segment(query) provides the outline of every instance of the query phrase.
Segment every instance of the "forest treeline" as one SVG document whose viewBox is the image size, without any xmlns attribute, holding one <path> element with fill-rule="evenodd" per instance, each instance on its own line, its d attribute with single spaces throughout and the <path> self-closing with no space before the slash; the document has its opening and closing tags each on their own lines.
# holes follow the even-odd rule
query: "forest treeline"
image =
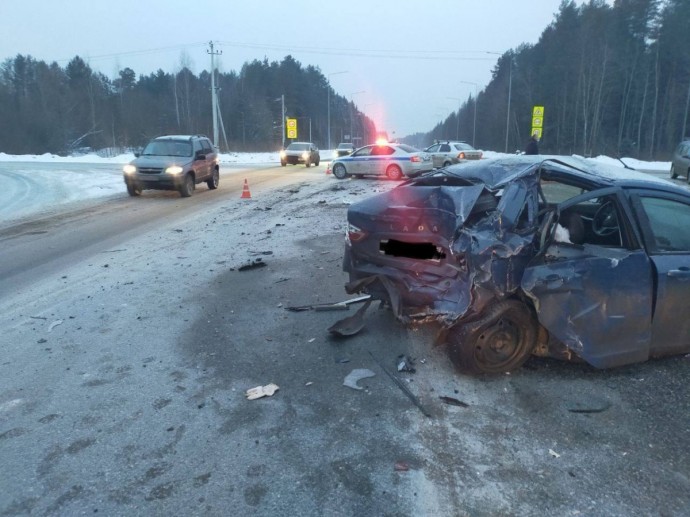
<svg viewBox="0 0 690 517">
<path fill-rule="evenodd" d="M 406 141 L 422 147 L 437 139 L 461 138 L 483 149 L 512 152 L 523 148 L 530 134 L 532 106 L 545 106 L 544 132 L 540 147 L 543 153 L 594 155 L 603 154 L 665 159 L 690 128 L 690 0 L 615 0 L 612 6 L 602 0 L 592 0 L 580 6 L 569 0 L 564 0 L 550 25 L 543 32 L 538 42 L 506 51 L 498 60 L 488 85 L 431 130 L 406 137 Z M 198 133 L 212 135 L 211 76 L 207 70 L 196 75 L 184 64 L 173 74 L 162 70 L 139 76 L 130 68 L 121 69 L 115 79 L 108 78 L 77 55 L 64 67 L 19 54 L 0 64 L 0 151 L 11 154 L 68 153 L 79 149 L 127 148 L 141 146 L 152 137 L 163 134 Z M 378 128 L 354 104 L 332 90 L 325 75 L 316 67 L 304 66 L 290 55 L 280 61 L 256 60 L 245 64 L 240 71 L 215 74 L 222 123 L 219 144 L 224 151 L 263 151 L 276 149 L 282 143 L 281 96 L 285 99 L 285 115 L 299 119 L 300 139 L 310 139 L 322 148 L 327 148 L 329 103 L 332 145 L 354 136 L 355 143 L 372 141 Z"/>
<path fill-rule="evenodd" d="M 690 0 L 615 0 L 612 7 L 602 0 L 591 0 L 578 7 L 571 1 L 564 1 L 550 26 L 545 29 L 536 44 L 522 46 L 506 53 L 499 59 L 491 81 L 477 96 L 476 144 L 481 148 L 510 152 L 524 148 L 530 136 L 532 106 L 545 106 L 544 131 L 539 151 L 558 154 L 629 156 L 647 159 L 667 159 L 682 138 L 690 135 Z M 470 97 L 457 113 L 452 114 L 430 132 L 408 138 L 416 142 L 457 137 L 472 142 L 475 99 Z M 510 114 L 508 118 L 508 94 L 510 90 Z"/>
</svg>

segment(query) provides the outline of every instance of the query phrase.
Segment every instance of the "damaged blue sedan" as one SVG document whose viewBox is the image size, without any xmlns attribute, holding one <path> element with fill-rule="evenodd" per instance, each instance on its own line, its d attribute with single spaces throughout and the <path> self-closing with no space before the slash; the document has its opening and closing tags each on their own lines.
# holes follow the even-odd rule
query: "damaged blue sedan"
<svg viewBox="0 0 690 517">
<path fill-rule="evenodd" d="M 499 373 L 520 367 L 531 354 L 584 361 L 598 368 L 607 368 L 690 351 L 690 318 L 686 318 L 685 302 L 690 296 L 690 192 L 671 183 L 642 173 L 570 157 L 518 156 L 453 166 L 429 173 L 349 207 L 344 268 L 350 279 L 345 289 L 350 293 L 365 293 L 389 306 L 402 323 L 433 321 L 440 323 L 439 342 L 444 343 L 454 364 L 462 371 L 473 373 Z"/>
</svg>

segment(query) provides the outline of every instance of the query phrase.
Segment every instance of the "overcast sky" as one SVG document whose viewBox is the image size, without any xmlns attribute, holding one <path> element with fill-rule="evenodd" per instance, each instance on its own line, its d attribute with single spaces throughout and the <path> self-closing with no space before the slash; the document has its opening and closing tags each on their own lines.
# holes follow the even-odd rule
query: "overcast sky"
<svg viewBox="0 0 690 517">
<path fill-rule="evenodd" d="M 130 67 L 138 74 L 148 74 L 160 68 L 167 72 L 177 71 L 185 55 L 195 73 L 211 68 L 207 42 L 213 40 L 221 52 L 218 69 L 225 72 L 239 71 L 244 62 L 265 58 L 278 62 L 289 53 L 304 66 L 313 65 L 319 67 L 337 93 L 351 99 L 383 129 L 400 137 L 416 132 L 428 132 L 471 94 L 487 85 L 498 55 L 523 43 L 536 43 L 542 31 L 552 22 L 562 0 L 384 0 L 314 1 L 198 0 L 194 2 L 171 0 L 0 0 L 0 61 L 21 54 L 64 66 L 77 54 L 95 69 L 114 79 L 121 68 Z"/>
</svg>

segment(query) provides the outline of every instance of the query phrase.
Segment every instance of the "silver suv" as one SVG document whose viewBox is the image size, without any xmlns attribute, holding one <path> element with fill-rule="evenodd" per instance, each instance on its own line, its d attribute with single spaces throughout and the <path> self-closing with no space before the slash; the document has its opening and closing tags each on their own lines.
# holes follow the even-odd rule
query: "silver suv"
<svg viewBox="0 0 690 517">
<path fill-rule="evenodd" d="M 690 184 L 690 140 L 685 140 L 679 144 L 674 153 L 672 160 L 670 173 L 673 180 L 679 176 L 686 177 Z"/>
<path fill-rule="evenodd" d="M 209 189 L 217 189 L 219 182 L 219 169 L 218 156 L 209 139 L 202 135 L 170 135 L 156 138 L 150 141 L 141 153 L 135 153 L 136 159 L 123 167 L 124 180 L 130 196 L 139 196 L 143 189 L 178 190 L 183 198 L 192 195 L 196 184 L 206 182 Z"/>
</svg>

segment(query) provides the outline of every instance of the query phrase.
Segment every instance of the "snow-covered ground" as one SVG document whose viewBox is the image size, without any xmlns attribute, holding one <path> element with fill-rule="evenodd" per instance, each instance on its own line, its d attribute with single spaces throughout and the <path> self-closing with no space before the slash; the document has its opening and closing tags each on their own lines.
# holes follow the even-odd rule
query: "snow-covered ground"
<svg viewBox="0 0 690 517">
<path fill-rule="evenodd" d="M 52 209 L 59 205 L 77 200 L 81 201 L 120 194 L 124 191 L 121 167 L 135 158 L 131 153 L 108 158 L 104 158 L 94 154 L 64 157 L 52 154 L 32 155 L 10 155 L 0 152 L 0 178 L 4 176 L 15 181 L 8 181 L 0 193 L 0 199 L 4 206 L 0 208 L 0 219 L 8 220 L 29 216 L 37 212 Z M 251 167 L 277 165 L 280 160 L 278 152 L 265 152 L 263 153 L 220 153 L 221 171 L 221 175 L 242 173 Z M 647 162 L 629 158 L 622 159 L 630 167 L 647 172 L 656 171 L 662 175 L 670 170 L 670 162 Z M 605 156 L 599 156 L 590 160 L 615 167 L 623 168 L 623 164 L 617 159 Z M 485 150 L 484 158 L 496 158 L 509 155 Z M 321 150 L 322 160 L 327 161 L 332 156 L 333 150 Z M 80 169 L 69 168 L 69 163 L 83 164 Z M 35 164 L 28 168 L 20 164 Z M 83 165 L 93 165 L 85 170 Z M 16 163 L 18 167 L 12 167 L 11 163 Z"/>
</svg>

